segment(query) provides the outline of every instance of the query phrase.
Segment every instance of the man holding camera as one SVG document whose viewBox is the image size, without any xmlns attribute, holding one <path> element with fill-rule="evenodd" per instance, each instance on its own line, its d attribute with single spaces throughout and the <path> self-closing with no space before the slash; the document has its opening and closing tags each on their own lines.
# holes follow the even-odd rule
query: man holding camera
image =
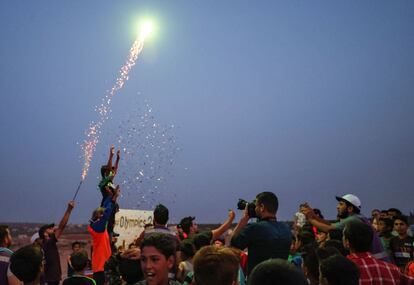
<svg viewBox="0 0 414 285">
<path fill-rule="evenodd" d="M 237 225 L 232 235 L 231 245 L 242 250 L 248 248 L 248 255 L 247 274 L 248 276 L 255 266 L 261 262 L 270 258 L 275 258 L 288 259 L 291 242 L 291 233 L 287 224 L 277 221 L 276 216 L 278 205 L 278 198 L 273 192 L 262 192 L 257 195 L 254 202 L 255 206 L 255 211 L 249 215 L 249 204 L 246 205 L 243 216 Z M 258 217 L 257 222 L 248 224 L 249 218 Z"/>
</svg>

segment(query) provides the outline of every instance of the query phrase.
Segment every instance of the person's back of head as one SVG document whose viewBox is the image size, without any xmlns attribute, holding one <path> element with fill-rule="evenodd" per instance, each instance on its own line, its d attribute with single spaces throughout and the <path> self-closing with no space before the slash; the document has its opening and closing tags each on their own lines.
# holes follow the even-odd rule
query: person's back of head
<svg viewBox="0 0 414 285">
<path fill-rule="evenodd" d="M 336 255 L 342 255 L 340 251 L 335 247 L 331 246 L 324 246 L 326 247 L 318 248 L 316 251 L 317 256 L 319 260 L 320 261 L 321 261 L 331 256 Z"/>
<path fill-rule="evenodd" d="M 307 285 L 308 283 L 303 273 L 292 264 L 285 260 L 281 259 L 269 259 L 258 264 L 253 270 L 248 278 L 248 285 L 263 285 L 284 284 Z"/>
<path fill-rule="evenodd" d="M 342 230 L 336 229 L 331 229 L 333 230 L 329 230 L 328 235 L 330 240 L 337 240 L 342 241 Z"/>
<path fill-rule="evenodd" d="M 153 213 L 154 215 L 154 223 L 158 224 L 159 225 L 166 225 L 168 221 L 169 217 L 169 212 L 168 208 L 161 204 L 158 204 L 155 208 Z"/>
<path fill-rule="evenodd" d="M 229 285 L 236 284 L 238 276 L 240 257 L 239 252 L 234 249 L 226 247 L 206 246 L 198 251 L 194 257 L 193 263 L 194 269 L 194 283 L 197 285 L 215 285 L 219 284 L 224 285 Z"/>
<path fill-rule="evenodd" d="M 303 247 L 315 245 L 315 237 L 313 233 L 313 232 L 308 231 L 301 229 L 303 230 L 300 230 L 297 236 L 297 238 L 301 245 L 299 250 L 301 251 L 305 248 Z"/>
<path fill-rule="evenodd" d="M 345 257 L 340 255 L 334 255 L 325 259 L 320 262 L 320 285 L 359 285 L 359 270 L 356 264 Z"/>
<path fill-rule="evenodd" d="M 73 252 L 75 253 L 71 254 L 70 259 L 72 267 L 76 272 L 82 272 L 86 269 L 89 260 L 86 252 L 85 251 L 82 251 L 78 252 Z"/>
<path fill-rule="evenodd" d="M 192 240 L 186 239 L 187 240 L 183 240 L 180 245 L 180 250 L 182 255 L 182 259 L 185 260 L 193 257 L 195 253 L 195 249 Z"/>
<path fill-rule="evenodd" d="M 393 218 L 396 216 L 398 216 L 402 215 L 402 213 L 399 209 L 395 208 L 390 208 L 386 211 L 388 212 L 388 216 L 389 216 Z"/>
<path fill-rule="evenodd" d="M 373 235 L 373 230 L 371 226 L 362 222 L 357 221 L 353 221 L 346 224 L 343 232 L 344 238 L 344 245 L 349 248 L 353 252 L 366 252 L 371 250 Z"/>
<path fill-rule="evenodd" d="M 332 247 L 337 249 L 341 255 L 346 256 L 349 254 L 349 250 L 345 248 L 342 241 L 336 240 L 327 240 L 324 245 L 324 247 L 329 248 L 327 247 Z"/>
<path fill-rule="evenodd" d="M 103 213 L 104 215 L 105 208 L 101 207 L 99 207 L 95 209 L 92 213 L 91 220 L 89 221 L 94 222 L 95 222 L 102 217 Z"/>
<path fill-rule="evenodd" d="M 202 247 L 207 246 L 211 244 L 212 234 L 212 232 L 204 232 L 197 234 L 193 237 L 192 241 L 194 245 L 196 251 L 200 250 Z"/>
<path fill-rule="evenodd" d="M 25 283 L 29 283 L 34 282 L 39 278 L 41 273 L 43 269 L 43 254 L 41 249 L 33 245 L 29 245 L 21 248 L 16 251 L 12 255 L 10 259 L 10 270 L 17 278 Z"/>
<path fill-rule="evenodd" d="M 320 209 L 316 208 L 314 208 L 313 211 L 314 212 L 316 216 L 321 217 L 319 218 L 324 219 L 324 217 Z"/>
<path fill-rule="evenodd" d="M 304 252 L 302 253 L 303 263 L 302 269 L 305 275 L 311 282 L 310 284 L 314 284 L 318 282 L 319 282 L 319 261 L 318 256 L 317 256 L 315 247 L 314 247 L 310 245 L 304 248 Z"/>
<path fill-rule="evenodd" d="M 256 197 L 256 199 L 257 203 L 265 205 L 264 206 L 264 207 L 269 213 L 276 214 L 276 213 L 278 209 L 278 199 L 276 195 L 272 192 L 260 192 Z"/>
<path fill-rule="evenodd" d="M 130 259 L 121 258 L 119 262 L 119 270 L 122 277 L 124 281 L 128 284 L 134 284 L 139 281 L 143 279 L 143 273 L 140 264 L 140 260 L 136 260 Z"/>
<path fill-rule="evenodd" d="M 10 237 L 10 230 L 8 226 L 6 225 L 0 225 L 0 246 L 2 247 L 6 247 L 10 246 L 11 242 Z"/>
</svg>

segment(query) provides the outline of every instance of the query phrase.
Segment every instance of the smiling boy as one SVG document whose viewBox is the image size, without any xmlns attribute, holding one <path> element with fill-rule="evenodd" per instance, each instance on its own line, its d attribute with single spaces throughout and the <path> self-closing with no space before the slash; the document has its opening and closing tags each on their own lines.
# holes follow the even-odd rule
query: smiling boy
<svg viewBox="0 0 414 285">
<path fill-rule="evenodd" d="M 178 285 L 182 284 L 168 278 L 168 273 L 175 263 L 176 245 L 173 239 L 168 235 L 159 233 L 155 233 L 143 239 L 140 246 L 141 250 L 141 267 L 144 274 L 145 280 L 137 283 L 137 285 Z"/>
</svg>

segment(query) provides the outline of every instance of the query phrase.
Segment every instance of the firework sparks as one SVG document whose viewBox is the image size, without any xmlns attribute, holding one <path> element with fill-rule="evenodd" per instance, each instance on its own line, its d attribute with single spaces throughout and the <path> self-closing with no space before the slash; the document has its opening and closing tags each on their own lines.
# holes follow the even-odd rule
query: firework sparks
<svg viewBox="0 0 414 285">
<path fill-rule="evenodd" d="M 86 138 L 81 146 L 84 160 L 84 163 L 81 176 L 81 181 L 83 181 L 86 177 L 97 145 L 99 141 L 100 131 L 101 128 L 109 117 L 111 111 L 110 106 L 112 99 L 117 92 L 122 89 L 125 83 L 129 79 L 128 75 L 130 71 L 136 63 L 136 61 L 143 48 L 144 44 L 144 38 L 140 37 L 133 44 L 130 50 L 129 55 L 124 66 L 121 67 L 119 74 L 114 84 L 110 90 L 103 99 L 101 104 L 96 109 L 99 115 L 98 122 L 92 122 L 86 132 Z"/>
</svg>

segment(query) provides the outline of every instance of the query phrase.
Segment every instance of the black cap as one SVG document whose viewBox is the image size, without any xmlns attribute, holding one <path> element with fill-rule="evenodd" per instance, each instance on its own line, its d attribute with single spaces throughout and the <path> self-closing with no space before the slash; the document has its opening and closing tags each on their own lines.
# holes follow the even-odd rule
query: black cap
<svg viewBox="0 0 414 285">
<path fill-rule="evenodd" d="M 38 232 L 40 238 L 44 238 L 44 232 L 47 230 L 45 229 L 54 228 L 55 226 L 55 225 L 53 222 L 52 224 L 48 224 L 41 226 Z"/>
<path fill-rule="evenodd" d="M 186 232 L 188 234 L 190 229 L 192 225 L 192 221 L 195 220 L 195 217 L 189 216 L 187 217 L 185 217 L 181 219 L 180 223 L 181 227 L 185 233 Z"/>
</svg>

